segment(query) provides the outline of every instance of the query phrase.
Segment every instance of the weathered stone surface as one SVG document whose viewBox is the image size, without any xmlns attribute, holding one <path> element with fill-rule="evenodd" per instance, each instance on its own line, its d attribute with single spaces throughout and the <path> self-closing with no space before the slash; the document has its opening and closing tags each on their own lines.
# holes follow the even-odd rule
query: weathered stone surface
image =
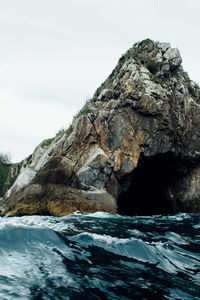
<svg viewBox="0 0 200 300">
<path fill-rule="evenodd" d="M 170 43 L 162 42 L 160 43 L 158 43 L 158 47 L 162 50 L 162 53 L 165 53 L 167 50 L 168 49 L 170 48 Z"/>
<path fill-rule="evenodd" d="M 163 57 L 168 61 L 170 65 L 173 70 L 178 68 L 182 62 L 182 59 L 179 52 L 177 48 L 170 48 L 164 53 Z"/>
<path fill-rule="evenodd" d="M 1 214 L 4 215 L 14 216 L 31 215 L 37 214 L 42 215 L 47 215 L 62 216 L 66 215 L 71 214 L 78 211 L 81 213 L 88 213 L 100 211 L 106 211 L 103 206 L 95 200 L 91 200 L 81 192 L 73 189 L 64 185 L 58 184 L 50 184 L 44 185 L 34 184 L 30 184 L 23 190 L 9 197 L 10 198 L 6 201 L 6 205 L 2 202 L 1 210 Z M 111 212 L 116 212 L 111 209 L 110 213 Z"/>
<path fill-rule="evenodd" d="M 45 149 L 37 150 L 32 156 L 32 161 L 24 165 L 16 181 L 13 186 L 1 202 L 2 215 L 44 214 L 63 215 L 77 211 L 86 212 L 104 211 L 130 214 L 172 213 L 181 211 L 194 212 L 200 212 L 199 166 L 200 162 L 200 97 L 199 87 L 189 79 L 187 74 L 183 70 L 181 64 L 182 59 L 178 50 L 170 47 L 169 43 L 159 43 L 149 40 L 145 40 L 133 46 L 121 59 L 109 77 L 96 92 L 92 100 L 77 118 L 73 122 L 70 135 L 64 132 L 53 141 Z"/>
<path fill-rule="evenodd" d="M 97 189 L 101 189 L 105 188 L 105 184 L 107 180 L 108 180 L 111 173 L 112 172 L 110 163 L 107 156 L 103 150 L 94 146 L 90 151 L 90 157 L 78 171 L 76 174 L 76 181 L 74 185 L 78 188 L 82 188 L 84 190 L 88 190 L 92 188 Z"/>
</svg>

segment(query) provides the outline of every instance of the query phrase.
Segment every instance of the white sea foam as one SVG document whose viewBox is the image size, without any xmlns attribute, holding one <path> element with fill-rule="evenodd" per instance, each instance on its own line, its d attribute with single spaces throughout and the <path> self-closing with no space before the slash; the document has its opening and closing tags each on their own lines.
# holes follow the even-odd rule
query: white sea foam
<svg viewBox="0 0 200 300">
<path fill-rule="evenodd" d="M 90 213 L 85 215 L 85 216 L 97 218 L 112 218 L 116 216 L 105 212 L 96 212 L 94 213 Z"/>
<path fill-rule="evenodd" d="M 62 222 L 62 219 L 57 217 L 41 216 L 25 216 L 23 217 L 0 217 L 0 230 L 4 230 L 7 228 L 44 228 L 54 230 L 60 232 L 65 229 L 69 229 L 73 230 L 74 226 L 72 222 Z M 71 217 L 69 216 L 65 216 L 67 217 L 63 217 L 63 219 L 69 218 Z"/>
</svg>

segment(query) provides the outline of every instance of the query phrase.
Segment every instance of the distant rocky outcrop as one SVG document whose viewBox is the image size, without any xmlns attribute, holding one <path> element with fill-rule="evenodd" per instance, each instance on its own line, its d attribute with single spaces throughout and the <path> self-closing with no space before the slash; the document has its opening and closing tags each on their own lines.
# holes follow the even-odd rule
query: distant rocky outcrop
<svg viewBox="0 0 200 300">
<path fill-rule="evenodd" d="M 136 44 L 121 57 L 116 67 L 108 78 L 96 92 L 93 98 L 84 107 L 77 116 L 68 130 L 60 133 L 52 140 L 39 146 L 28 161 L 22 164 L 21 171 L 12 187 L 7 192 L 1 203 L 1 215 L 47 214 L 59 216 L 79 211 L 83 213 L 99 211 L 132 215 L 137 214 L 146 215 L 164 213 L 191 212 L 200 212 L 200 87 L 191 80 L 181 66 L 182 61 L 179 51 L 175 48 L 171 48 L 169 43 L 154 42 L 148 39 Z"/>
<path fill-rule="evenodd" d="M 19 163 L 11 164 L 8 154 L 0 153 L 0 200 L 1 200 L 7 190 L 12 186 L 18 175 L 20 171 L 21 167 L 21 163 Z"/>
</svg>

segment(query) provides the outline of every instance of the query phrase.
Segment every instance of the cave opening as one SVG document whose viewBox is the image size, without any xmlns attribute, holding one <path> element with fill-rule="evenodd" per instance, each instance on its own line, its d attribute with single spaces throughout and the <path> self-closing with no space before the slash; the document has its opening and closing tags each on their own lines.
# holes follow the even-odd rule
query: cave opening
<svg viewBox="0 0 200 300">
<path fill-rule="evenodd" d="M 167 214 L 174 213 L 173 204 L 168 192 L 168 187 L 179 179 L 186 172 L 180 159 L 171 152 L 168 152 L 163 154 L 159 154 L 149 157 L 141 157 L 137 167 L 132 173 L 123 177 L 120 181 L 120 185 L 122 190 L 117 200 L 119 214 L 130 215 L 142 215 Z"/>
</svg>

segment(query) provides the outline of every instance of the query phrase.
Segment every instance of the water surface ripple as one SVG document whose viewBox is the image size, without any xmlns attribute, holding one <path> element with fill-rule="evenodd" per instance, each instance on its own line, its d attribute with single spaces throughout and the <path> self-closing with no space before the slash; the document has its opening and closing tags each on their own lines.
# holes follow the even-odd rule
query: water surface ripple
<svg viewBox="0 0 200 300">
<path fill-rule="evenodd" d="M 73 215 L 60 218 L 54 217 L 33 216 L 17 218 L 0 218 L 0 299 L 78 299 L 120 299 L 200 299 L 200 215 L 186 214 L 180 214 L 171 216 L 135 217 L 115 216 L 104 213 L 97 213 L 89 215 Z"/>
</svg>

